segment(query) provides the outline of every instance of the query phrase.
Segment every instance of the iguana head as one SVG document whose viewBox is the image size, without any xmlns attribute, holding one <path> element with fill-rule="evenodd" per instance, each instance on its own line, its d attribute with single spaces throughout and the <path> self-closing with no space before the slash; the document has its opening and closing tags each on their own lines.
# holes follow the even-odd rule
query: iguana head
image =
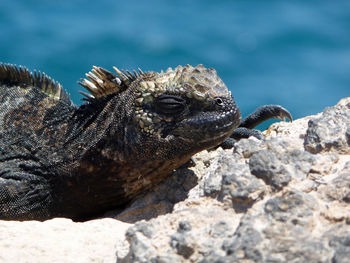
<svg viewBox="0 0 350 263">
<path fill-rule="evenodd" d="M 155 136 L 166 143 L 175 143 L 179 140 L 184 143 L 193 144 L 197 147 L 204 148 L 214 146 L 222 141 L 231 134 L 233 130 L 239 123 L 239 111 L 225 85 L 217 75 L 215 69 L 206 69 L 201 65 L 194 67 L 188 65 L 184 67 L 180 66 L 174 69 L 169 69 L 164 73 L 152 73 L 149 78 L 146 78 L 138 83 L 137 88 L 137 95 L 135 99 L 135 120 L 143 134 L 150 137 Z"/>
<path fill-rule="evenodd" d="M 94 98 L 117 95 L 118 100 L 123 100 L 127 109 L 128 120 L 125 126 L 124 142 L 128 142 L 146 157 L 145 151 L 155 153 L 147 158 L 159 159 L 163 157 L 170 158 L 175 155 L 191 155 L 204 149 L 216 146 L 229 136 L 240 123 L 240 112 L 227 88 L 214 69 L 209 69 L 201 65 L 194 67 L 187 65 L 182 66 L 159 73 L 153 72 L 122 72 L 116 68 L 117 76 L 101 68 L 94 67 L 92 71 L 86 75 L 90 80 L 83 80 L 81 84 L 88 89 Z"/>
</svg>

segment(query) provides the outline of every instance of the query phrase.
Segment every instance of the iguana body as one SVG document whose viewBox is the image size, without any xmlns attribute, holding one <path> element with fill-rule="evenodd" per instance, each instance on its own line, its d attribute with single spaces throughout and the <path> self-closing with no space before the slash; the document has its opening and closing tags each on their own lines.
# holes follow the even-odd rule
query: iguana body
<svg viewBox="0 0 350 263">
<path fill-rule="evenodd" d="M 96 66 L 81 83 L 91 94 L 86 94 L 86 103 L 78 107 L 73 104 L 60 85 L 43 74 L 33 74 L 24 68 L 0 64 L 0 219 L 41 220 L 59 216 L 81 219 L 92 216 L 125 204 L 142 192 L 151 188 L 163 179 L 174 169 L 187 162 L 192 155 L 202 150 L 218 145 L 231 135 L 234 130 L 240 123 L 240 113 L 225 85 L 213 69 L 207 69 L 200 65 L 196 67 L 187 66 L 169 70 L 161 73 L 149 72 L 121 72 L 115 68 L 118 76 Z M 285 113 L 273 116 L 286 117 Z"/>
</svg>

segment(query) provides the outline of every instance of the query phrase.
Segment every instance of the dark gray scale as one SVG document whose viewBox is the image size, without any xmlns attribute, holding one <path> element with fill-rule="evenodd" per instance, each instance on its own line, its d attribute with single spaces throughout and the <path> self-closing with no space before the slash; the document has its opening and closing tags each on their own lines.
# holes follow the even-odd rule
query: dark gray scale
<svg viewBox="0 0 350 263">
<path fill-rule="evenodd" d="M 53 203 L 52 191 L 48 179 L 54 175 L 50 173 L 50 166 L 56 162 L 51 159 L 55 150 L 53 138 L 58 139 L 59 133 L 45 134 L 45 127 L 56 125 L 56 132 L 60 127 L 63 116 L 67 115 L 67 111 L 72 110 L 74 107 L 67 94 L 62 89 L 60 84 L 52 80 L 44 74 L 38 73 L 33 74 L 25 68 L 10 65 L 0 64 L 0 218 L 24 220 L 35 219 L 44 219 L 50 217 L 50 207 Z M 56 115 L 52 112 L 60 113 Z"/>
</svg>

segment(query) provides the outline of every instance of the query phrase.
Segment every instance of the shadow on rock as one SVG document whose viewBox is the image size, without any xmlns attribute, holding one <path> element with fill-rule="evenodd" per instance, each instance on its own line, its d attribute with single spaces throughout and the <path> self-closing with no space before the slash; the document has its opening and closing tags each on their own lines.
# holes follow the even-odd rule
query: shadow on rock
<svg viewBox="0 0 350 263">
<path fill-rule="evenodd" d="M 193 171 L 187 168 L 189 163 L 175 171 L 167 178 L 150 192 L 145 193 L 137 198 L 124 209 L 116 210 L 106 213 L 104 217 L 111 217 L 127 223 L 134 223 L 141 220 L 148 220 L 164 214 L 172 212 L 173 206 L 177 203 L 186 199 L 190 190 L 197 185 L 198 178 Z"/>
</svg>

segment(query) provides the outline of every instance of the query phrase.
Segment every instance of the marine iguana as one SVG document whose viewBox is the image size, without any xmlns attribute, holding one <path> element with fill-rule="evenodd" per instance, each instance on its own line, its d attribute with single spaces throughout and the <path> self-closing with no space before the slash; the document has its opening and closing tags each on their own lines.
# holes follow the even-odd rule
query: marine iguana
<svg viewBox="0 0 350 263">
<path fill-rule="evenodd" d="M 264 106 L 241 122 L 240 112 L 227 88 L 214 69 L 208 69 L 201 65 L 170 68 L 165 72 L 122 71 L 114 67 L 116 75 L 100 67 L 94 67 L 80 83 L 90 93 L 83 93 L 85 102 L 80 106 L 75 106 L 60 84 L 43 73 L 37 72 L 32 73 L 25 67 L 18 67 L 8 64 L 0 64 L 0 219 L 13 220 L 44 220 L 55 217 L 67 217 L 77 220 L 93 216 L 125 204 L 139 194 L 151 188 L 163 179 L 172 171 L 188 161 L 192 155 L 202 150 L 217 146 L 229 137 L 245 137 L 257 134 L 250 129 L 263 120 L 271 118 L 292 118 L 288 111 L 277 105 Z"/>
</svg>

